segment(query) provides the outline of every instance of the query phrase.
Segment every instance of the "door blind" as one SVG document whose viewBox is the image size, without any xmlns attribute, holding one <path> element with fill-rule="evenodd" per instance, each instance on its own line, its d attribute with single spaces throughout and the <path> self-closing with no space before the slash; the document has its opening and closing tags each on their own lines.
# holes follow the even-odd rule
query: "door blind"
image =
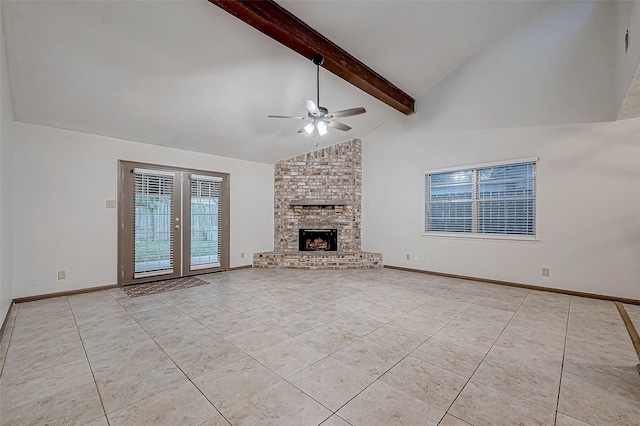
<svg viewBox="0 0 640 426">
<path fill-rule="evenodd" d="M 220 232 L 222 228 L 220 211 L 222 191 L 222 178 L 213 176 L 191 175 L 190 193 L 191 221 L 191 241 L 190 266 L 191 270 L 203 269 L 220 266 L 221 240 Z"/>
<path fill-rule="evenodd" d="M 174 215 L 172 202 L 174 190 L 174 176 L 172 172 L 157 171 L 142 169 L 134 169 L 134 263 L 134 278 L 141 278 L 149 276 L 173 273 L 173 230 L 172 219 Z"/>
</svg>

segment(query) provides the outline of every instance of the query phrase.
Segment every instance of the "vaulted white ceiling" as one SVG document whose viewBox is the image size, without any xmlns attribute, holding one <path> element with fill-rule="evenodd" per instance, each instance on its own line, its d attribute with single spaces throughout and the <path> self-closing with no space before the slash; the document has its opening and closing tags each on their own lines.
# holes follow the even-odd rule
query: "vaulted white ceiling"
<svg viewBox="0 0 640 426">
<path fill-rule="evenodd" d="M 204 0 L 200 1 L 2 1 L 2 9 L 14 118 L 19 121 L 201 152 L 268 163 L 315 149 L 315 137 L 295 132 L 302 126 L 300 121 L 269 119 L 268 114 L 305 115 L 302 98 L 315 98 L 315 67 L 311 62 Z M 504 35 L 537 10 L 544 2 L 532 1 L 283 1 L 278 3 L 415 98 L 429 90 L 486 47 Z M 364 105 L 368 113 L 342 120 L 354 129 L 345 133 L 333 129 L 318 141 L 322 147 L 354 137 L 365 137 L 398 112 L 322 69 L 320 103 L 331 111 Z"/>
</svg>

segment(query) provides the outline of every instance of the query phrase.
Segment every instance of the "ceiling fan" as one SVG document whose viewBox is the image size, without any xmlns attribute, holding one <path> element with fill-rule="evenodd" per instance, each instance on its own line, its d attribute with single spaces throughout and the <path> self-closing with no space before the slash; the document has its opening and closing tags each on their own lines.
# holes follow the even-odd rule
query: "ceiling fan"
<svg viewBox="0 0 640 426">
<path fill-rule="evenodd" d="M 301 133 L 305 132 L 311 134 L 315 129 L 320 136 L 325 135 L 328 131 L 327 127 L 331 127 L 343 131 L 349 131 L 351 127 L 333 119 L 353 116 L 365 113 L 366 111 L 364 107 L 360 107 L 337 111 L 331 113 L 324 107 L 320 106 L 319 99 L 319 69 L 324 61 L 324 57 L 320 55 L 316 55 L 311 59 L 317 68 L 317 97 L 316 102 L 309 99 L 302 99 L 307 111 L 307 117 L 295 116 L 269 115 L 270 118 L 284 118 L 291 119 L 312 120 L 296 133 Z"/>
</svg>

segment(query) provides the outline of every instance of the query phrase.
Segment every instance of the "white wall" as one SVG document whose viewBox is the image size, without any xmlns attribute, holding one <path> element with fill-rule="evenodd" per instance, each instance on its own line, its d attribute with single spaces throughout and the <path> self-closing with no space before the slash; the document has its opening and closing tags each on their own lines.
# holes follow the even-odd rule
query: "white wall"
<svg viewBox="0 0 640 426">
<path fill-rule="evenodd" d="M 13 298 L 114 284 L 117 282 L 117 209 L 105 209 L 105 200 L 117 200 L 117 168 L 119 159 L 230 173 L 231 220 L 230 267 L 252 264 L 252 252 L 273 250 L 273 165 L 251 162 L 75 132 L 16 122 L 14 126 L 13 241 Z M 57 270 L 66 270 L 68 279 L 57 281 Z M 29 277 L 36 278 L 37 285 L 29 286 Z M 245 252 L 245 258 L 240 258 L 240 252 Z"/>
<path fill-rule="evenodd" d="M 612 65 L 615 61 L 612 47 L 617 5 L 609 2 L 549 2 L 533 17 L 465 65 L 441 85 L 417 99 L 418 113 L 409 117 L 396 117 L 363 140 L 363 250 L 383 252 L 385 264 L 439 272 L 622 297 L 640 299 L 640 120 L 586 124 L 544 125 L 613 119 L 615 115 Z M 537 242 L 424 237 L 424 170 L 538 156 Z M 424 261 L 406 260 L 406 254 L 424 256 Z M 550 267 L 551 277 L 542 277 L 542 267 Z"/>
<path fill-rule="evenodd" d="M 618 1 L 616 28 L 614 44 L 613 48 L 616 54 L 615 85 L 615 102 L 616 112 L 620 110 L 626 94 L 632 79 L 640 60 L 640 2 L 636 0 L 634 1 Z M 624 39 L 628 28 L 630 38 L 629 49 L 625 54 Z"/>
<path fill-rule="evenodd" d="M 551 127 L 501 129 L 478 131 L 422 132 L 389 133 L 365 139 L 363 157 L 363 250 L 383 252 L 385 264 L 439 272 L 622 297 L 640 299 L 640 118 L 621 122 Z M 537 229 L 539 242 L 502 241 L 424 237 L 424 170 L 530 157 L 538 156 Z M 426 261 L 406 261 L 405 254 L 424 256 Z M 543 266 L 551 269 L 550 278 L 540 276 Z"/>
<path fill-rule="evenodd" d="M 12 158 L 13 138 L 12 134 L 13 120 L 13 113 L 10 95 L 5 51 L 4 36 L 2 30 L 2 18 L 0 13 L 0 325 L 4 321 L 13 297 L 12 290 L 12 273 L 11 269 L 12 261 L 11 247 L 12 237 L 12 218 L 11 197 L 12 175 Z"/>
<path fill-rule="evenodd" d="M 480 53 L 438 86 L 417 99 L 417 113 L 409 120 L 428 121 L 430 128 L 451 129 L 494 128 L 606 121 L 615 119 L 618 110 L 614 106 L 614 70 L 616 62 L 614 43 L 616 12 L 616 2 L 548 2 L 517 28 Z"/>
</svg>

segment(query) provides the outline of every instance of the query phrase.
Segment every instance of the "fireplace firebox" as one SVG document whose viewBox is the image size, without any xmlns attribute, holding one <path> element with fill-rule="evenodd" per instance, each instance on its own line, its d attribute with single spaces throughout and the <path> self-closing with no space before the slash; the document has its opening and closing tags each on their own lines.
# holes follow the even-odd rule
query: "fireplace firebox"
<svg viewBox="0 0 640 426">
<path fill-rule="evenodd" d="M 337 251 L 337 229 L 299 229 L 299 251 Z"/>
</svg>

